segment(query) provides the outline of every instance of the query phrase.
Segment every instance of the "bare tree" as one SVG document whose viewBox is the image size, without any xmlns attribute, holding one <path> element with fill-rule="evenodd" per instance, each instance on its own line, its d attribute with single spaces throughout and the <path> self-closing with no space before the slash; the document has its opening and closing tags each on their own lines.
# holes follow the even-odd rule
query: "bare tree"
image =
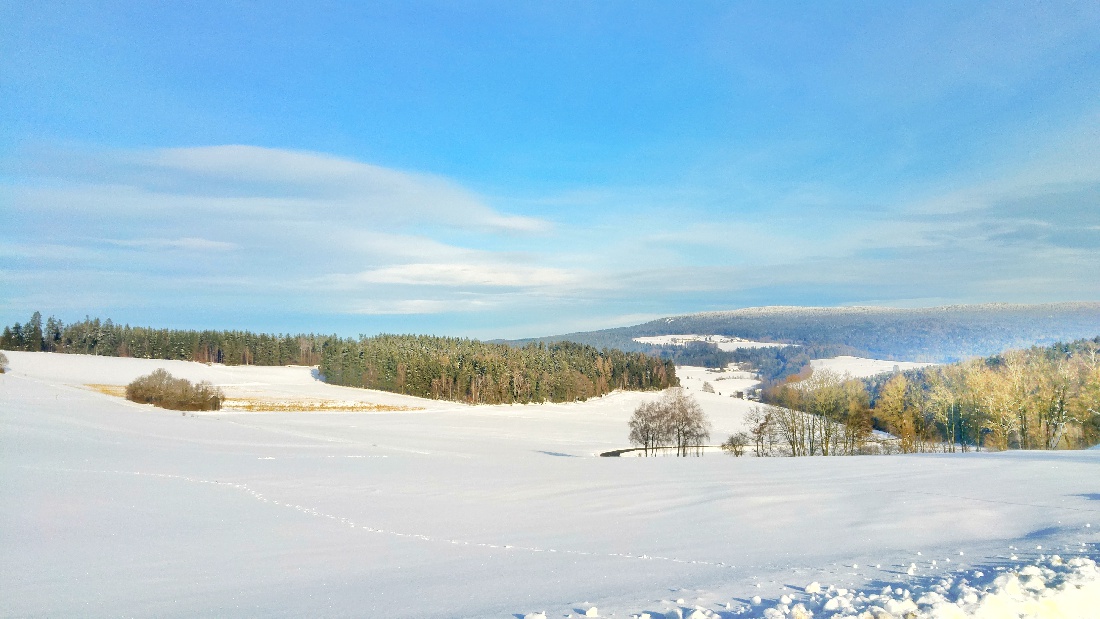
<svg viewBox="0 0 1100 619">
<path fill-rule="evenodd" d="M 646 402 L 639 405 L 634 412 L 629 423 L 630 430 L 629 439 L 632 444 L 642 446 L 645 455 L 649 456 L 651 451 L 670 442 L 670 429 L 666 413 L 658 402 Z"/>
<path fill-rule="evenodd" d="M 810 378 L 798 384 L 803 394 L 804 411 L 814 416 L 810 420 L 809 455 L 820 454 L 824 456 L 836 455 L 840 447 L 842 424 L 847 414 L 849 395 L 845 389 L 845 378 L 839 374 L 826 370 L 814 371 Z"/>
<path fill-rule="evenodd" d="M 644 403 L 638 406 L 631 418 L 629 439 L 632 444 L 640 445 L 647 456 L 653 451 L 664 446 L 674 446 L 677 456 L 687 456 L 693 449 L 697 456 L 710 437 L 710 424 L 698 403 L 681 388 L 673 388 L 668 390 L 660 401 Z"/>
<path fill-rule="evenodd" d="M 668 417 L 671 437 L 677 456 L 689 456 L 689 450 L 694 449 L 696 454 L 700 456 L 702 447 L 710 439 L 710 423 L 696 400 L 680 388 L 671 388 L 666 393 L 659 404 Z"/>
<path fill-rule="evenodd" d="M 756 406 L 746 417 L 746 421 L 749 425 L 749 434 L 751 438 L 755 457 L 764 457 L 772 454 L 775 437 L 775 421 L 771 406 L 764 407 Z"/>
<path fill-rule="evenodd" d="M 1071 402 L 1071 391 L 1076 375 L 1082 375 L 1085 368 L 1080 362 L 1075 368 L 1069 359 L 1060 358 L 1046 361 L 1044 366 L 1033 372 L 1035 376 L 1033 380 L 1039 429 L 1041 433 L 1042 443 L 1041 447 L 1047 449 L 1057 449 L 1062 442 L 1066 432 L 1072 424 L 1083 424 L 1087 419 L 1077 416 Z M 1033 364 L 1044 364 L 1042 359 Z"/>
<path fill-rule="evenodd" d="M 811 455 L 810 448 L 810 442 L 813 435 L 811 424 L 813 420 L 813 416 L 786 406 L 774 406 L 770 409 L 779 436 L 786 445 L 788 455 L 794 457 Z"/>
<path fill-rule="evenodd" d="M 847 395 L 847 404 L 841 439 L 844 453 L 851 455 L 864 453 L 866 445 L 872 436 L 873 428 L 870 410 L 869 394 L 861 381 L 854 379 L 845 381 L 844 388 Z"/>
<path fill-rule="evenodd" d="M 904 375 L 898 374 L 889 380 L 883 387 L 879 395 L 875 410 L 876 415 L 886 423 L 892 433 L 899 438 L 899 449 L 904 453 L 914 453 L 917 449 L 917 428 L 915 422 L 914 408 L 909 383 Z"/>
</svg>

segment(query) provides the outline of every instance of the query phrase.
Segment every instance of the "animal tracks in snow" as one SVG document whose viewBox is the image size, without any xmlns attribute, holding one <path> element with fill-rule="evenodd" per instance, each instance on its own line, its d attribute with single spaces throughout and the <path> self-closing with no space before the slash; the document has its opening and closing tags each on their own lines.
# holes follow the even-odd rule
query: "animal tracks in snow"
<svg viewBox="0 0 1100 619">
<path fill-rule="evenodd" d="M 323 512 L 313 508 L 269 497 L 246 484 L 229 481 L 213 480 L 183 475 L 134 471 L 31 467 L 22 468 L 49 471 L 94 474 L 123 475 L 175 480 L 191 483 L 223 487 L 240 491 L 260 502 L 297 511 L 301 513 L 335 522 L 347 527 L 369 533 L 462 547 L 534 553 L 546 553 L 563 555 L 610 558 L 644 561 L 655 561 L 722 568 L 736 568 L 734 564 L 645 554 L 593 552 L 588 551 L 480 542 L 389 530 L 360 524 L 351 519 Z"/>
</svg>

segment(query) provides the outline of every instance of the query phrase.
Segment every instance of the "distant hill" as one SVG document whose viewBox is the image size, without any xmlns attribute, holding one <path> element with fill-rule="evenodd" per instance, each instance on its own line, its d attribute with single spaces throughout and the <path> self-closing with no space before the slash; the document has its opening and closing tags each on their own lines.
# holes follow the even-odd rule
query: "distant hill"
<svg viewBox="0 0 1100 619">
<path fill-rule="evenodd" d="M 1032 305 L 1000 304 L 964 305 L 911 309 L 875 307 L 766 307 L 692 314 L 663 318 L 634 326 L 513 341 L 518 344 L 534 341 L 568 341 L 629 351 L 652 351 L 653 347 L 633 341 L 634 337 L 679 334 L 726 335 L 751 340 L 817 346 L 845 346 L 878 358 L 918 361 L 945 362 L 995 354 L 1008 349 L 1100 336 L 1100 302 L 1076 302 Z"/>
</svg>

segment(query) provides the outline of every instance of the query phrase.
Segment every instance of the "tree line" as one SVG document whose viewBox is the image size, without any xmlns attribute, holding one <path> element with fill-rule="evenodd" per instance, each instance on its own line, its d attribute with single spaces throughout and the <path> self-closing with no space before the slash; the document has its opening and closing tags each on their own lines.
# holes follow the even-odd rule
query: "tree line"
<svg viewBox="0 0 1100 619">
<path fill-rule="evenodd" d="M 576 343 L 534 344 L 520 348 L 468 339 L 405 335 L 384 335 L 351 339 L 311 334 L 287 335 L 258 334 L 246 331 L 200 331 L 134 327 L 88 318 L 68 325 L 53 317 L 44 321 L 37 311 L 26 323 L 6 326 L 0 336 L 0 349 L 191 361 L 237 365 L 318 365 L 325 380 L 334 384 L 378 389 L 424 397 L 475 403 L 563 402 L 604 395 L 615 389 L 637 390 L 662 389 L 678 384 L 673 363 L 638 353 L 598 349 Z"/>
<path fill-rule="evenodd" d="M 598 350 L 590 346 L 569 342 L 535 343 L 520 347 L 470 339 L 415 335 L 381 335 L 356 339 L 329 339 L 324 343 L 319 368 L 328 383 L 377 389 L 429 398 L 485 404 L 576 401 L 603 395 L 615 390 L 660 390 L 678 384 L 674 363 L 638 353 L 628 353 L 611 349 Z"/>
<path fill-rule="evenodd" d="M 332 337 L 312 334 L 284 335 L 259 334 L 246 331 L 233 331 L 160 329 L 116 324 L 109 319 L 105 320 L 86 318 L 82 321 L 66 324 L 51 315 L 44 323 L 40 312 L 35 312 L 26 323 L 5 326 L 0 337 L 0 350 L 37 351 L 218 363 L 229 365 L 318 365 L 323 343 Z"/>
<path fill-rule="evenodd" d="M 500 343 L 422 335 L 377 335 L 372 338 L 342 339 L 334 335 L 253 333 L 249 331 L 196 331 L 134 327 L 91 318 L 68 324 L 51 317 L 44 321 L 38 311 L 28 321 L 7 326 L 0 335 L 0 350 L 89 354 L 242 365 L 319 365 L 323 377 L 331 384 L 378 389 L 422 397 L 469 402 L 473 404 L 504 404 L 508 402 L 569 401 L 604 395 L 615 389 L 662 389 L 679 384 L 673 363 L 643 354 L 595 349 L 591 346 L 566 342 L 515 347 Z"/>
<path fill-rule="evenodd" d="M 768 388 L 762 396 L 766 403 L 749 416 L 750 431 L 733 442 L 750 444 L 757 455 L 842 455 L 882 452 L 968 451 L 974 449 L 1045 449 L 1084 448 L 1100 443 L 1100 337 L 1065 344 L 1010 351 L 996 356 L 875 377 L 862 381 L 818 370 L 805 380 L 793 380 Z M 889 440 L 875 439 L 873 429 L 887 431 L 896 438 Z"/>
<path fill-rule="evenodd" d="M 996 356 L 902 373 L 871 384 L 872 400 L 879 415 L 899 438 L 905 451 L 926 451 L 941 443 L 949 449 L 982 446 L 998 449 L 1048 449 L 1089 447 L 1100 442 L 1100 342 L 1099 338 L 1006 352 Z"/>
</svg>

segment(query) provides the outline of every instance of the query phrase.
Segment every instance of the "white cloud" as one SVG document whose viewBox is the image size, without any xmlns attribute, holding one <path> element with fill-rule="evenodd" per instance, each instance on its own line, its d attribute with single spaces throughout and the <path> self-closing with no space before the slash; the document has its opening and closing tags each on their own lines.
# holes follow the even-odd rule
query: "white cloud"
<svg viewBox="0 0 1100 619">
<path fill-rule="evenodd" d="M 41 261 L 69 261 L 88 260 L 94 258 L 96 252 L 86 248 L 66 244 L 44 243 L 39 244 L 33 243 L 12 243 L 0 242 L 0 257 L 23 259 L 29 259 Z"/>
<path fill-rule="evenodd" d="M 21 208 L 76 213 L 108 213 L 175 218 L 195 213 L 225 219 L 256 217 L 325 222 L 359 227 L 425 225 L 453 227 L 491 233 L 543 233 L 553 228 L 547 220 L 501 212 L 487 204 L 482 197 L 443 176 L 398 170 L 319 153 L 234 145 L 124 152 L 103 151 L 91 154 L 51 153 L 36 164 L 25 164 L 38 177 L 35 182 L 1 188 Z"/>
<path fill-rule="evenodd" d="M 520 265 L 453 263 L 422 263 L 390 266 L 369 270 L 350 276 L 354 280 L 365 283 L 457 287 L 489 287 L 534 288 L 552 286 L 571 286 L 580 283 L 581 278 L 575 273 L 562 269 L 546 267 L 533 267 Z"/>
<path fill-rule="evenodd" d="M 142 249 L 200 251 L 206 252 L 213 251 L 223 252 L 237 249 L 237 244 L 192 237 L 185 237 L 176 239 L 152 238 L 123 240 L 109 239 L 105 242 L 115 246 L 137 248 Z"/>
<path fill-rule="evenodd" d="M 0 235 L 0 255 L 19 260 L 11 266 L 23 275 L 43 271 L 48 261 L 64 268 L 78 262 L 87 270 L 79 278 L 120 293 L 134 305 L 146 303 L 193 304 L 206 295 L 222 305 L 370 314 L 415 314 L 473 311 L 521 301 L 523 296 L 580 280 L 577 274 L 551 265 L 531 252 L 532 234 L 551 230 L 550 222 L 496 210 L 478 195 L 441 176 L 402 171 L 322 154 L 242 146 L 218 146 L 129 152 L 57 153 L 30 157 L 0 187 L 0 201 L 11 205 L 16 219 L 50 221 L 49 244 L 32 242 L 18 227 L 10 240 Z"/>
<path fill-rule="evenodd" d="M 289 206 L 299 213 L 306 211 L 312 217 L 322 214 L 361 221 L 365 218 L 377 218 L 392 222 L 440 223 L 497 232 L 541 232 L 550 228 L 549 221 L 501 213 L 491 208 L 476 194 L 441 176 L 403 171 L 312 152 L 284 150 L 242 145 L 168 149 L 139 154 L 132 159 L 137 165 L 193 175 L 223 184 L 221 200 L 226 204 L 241 203 L 232 195 L 241 190 L 261 194 L 244 200 L 274 198 L 276 205 Z"/>
<path fill-rule="evenodd" d="M 488 300 L 452 300 L 430 299 L 400 299 L 398 300 L 366 303 L 353 308 L 350 313 L 365 315 L 397 315 L 438 314 L 456 312 L 470 312 L 486 310 L 496 305 Z"/>
</svg>

